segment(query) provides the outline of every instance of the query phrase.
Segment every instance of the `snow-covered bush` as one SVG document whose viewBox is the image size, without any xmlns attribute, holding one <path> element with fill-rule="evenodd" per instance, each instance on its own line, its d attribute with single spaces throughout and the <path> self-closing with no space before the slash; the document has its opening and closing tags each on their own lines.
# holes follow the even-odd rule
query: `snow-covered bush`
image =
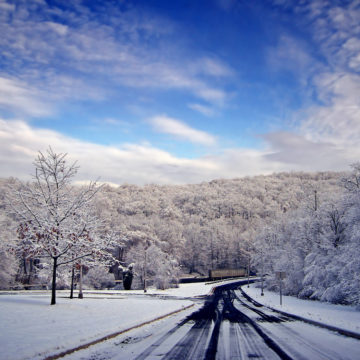
<svg viewBox="0 0 360 360">
<path fill-rule="evenodd" d="M 113 288 L 115 285 L 114 277 L 113 274 L 109 273 L 109 271 L 107 268 L 100 266 L 92 268 L 91 268 L 84 277 L 83 281 L 85 285 L 91 288 L 98 289 Z"/>
<path fill-rule="evenodd" d="M 13 254 L 4 251 L 0 251 L 0 289 L 9 289 L 9 287 L 14 286 L 16 282 L 15 281 L 15 277 L 17 269 L 17 263 L 16 259 Z"/>
</svg>

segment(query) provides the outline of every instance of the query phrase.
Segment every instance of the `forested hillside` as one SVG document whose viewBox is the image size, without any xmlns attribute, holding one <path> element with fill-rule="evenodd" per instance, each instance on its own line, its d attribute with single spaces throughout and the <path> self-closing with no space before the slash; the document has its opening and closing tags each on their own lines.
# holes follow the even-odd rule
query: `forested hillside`
<svg viewBox="0 0 360 360">
<path fill-rule="evenodd" d="M 313 203 L 314 189 L 318 190 L 319 203 L 330 193 L 339 193 L 339 173 L 324 173 L 314 174 L 294 173 L 229 180 L 218 180 L 197 185 L 175 186 L 162 186 L 150 185 L 143 187 L 124 185 L 116 189 L 107 187 L 98 198 L 97 207 L 101 217 L 108 220 L 111 228 L 124 236 L 126 249 L 136 246 L 143 246 L 145 240 L 149 240 L 176 259 L 186 272 L 198 272 L 206 275 L 209 268 L 243 267 L 247 261 L 248 251 L 252 251 L 254 240 L 265 224 L 269 224 L 280 215 L 297 208 L 304 203 Z M 124 255 L 129 251 L 125 250 Z"/>
<path fill-rule="evenodd" d="M 301 211 L 311 211 L 306 209 L 320 208 L 331 198 L 341 197 L 343 190 L 340 180 L 345 174 L 328 172 L 315 174 L 301 173 L 283 173 L 266 176 L 249 177 L 231 180 L 216 180 L 195 185 L 168 186 L 148 185 L 143 187 L 127 184 L 117 187 L 104 186 L 96 196 L 95 206 L 98 217 L 105 223 L 105 229 L 112 233 L 118 245 L 111 250 L 125 267 L 133 263 L 138 285 L 142 283 L 145 264 L 145 254 L 148 275 L 157 283 L 164 287 L 182 274 L 195 274 L 206 275 L 209 269 L 245 267 L 251 257 L 252 270 L 259 270 L 258 252 L 268 244 L 264 242 L 270 232 L 281 233 L 274 228 L 282 221 L 288 221 Z M 1 286 L 5 287 L 14 282 L 16 273 L 27 271 L 25 259 L 16 259 L 6 251 L 5 244 L 16 238 L 17 222 L 7 214 L 4 197 L 10 183 L 18 183 L 13 179 L 3 179 L 0 184 L 2 261 L 1 262 Z M 98 277 L 108 278 L 107 271 L 96 269 L 89 270 L 88 279 L 89 283 L 101 283 Z M 276 259 L 277 245 L 266 252 L 272 256 L 267 262 L 269 271 L 273 269 L 272 259 Z M 116 265 L 112 270 L 116 277 L 120 277 Z M 309 244 L 316 238 L 308 237 Z M 65 273 L 62 282 L 67 282 Z"/>
</svg>

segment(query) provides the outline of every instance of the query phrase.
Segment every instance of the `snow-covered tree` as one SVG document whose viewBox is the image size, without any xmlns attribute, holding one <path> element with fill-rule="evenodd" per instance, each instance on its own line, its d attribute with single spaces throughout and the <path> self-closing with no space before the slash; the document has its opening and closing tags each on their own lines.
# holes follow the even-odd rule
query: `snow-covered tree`
<svg viewBox="0 0 360 360">
<path fill-rule="evenodd" d="M 353 169 L 352 174 L 347 174 L 339 183 L 343 185 L 334 191 L 326 191 L 326 188 L 305 182 L 304 193 L 309 195 L 298 209 L 279 214 L 276 220 L 268 222 L 268 226 L 258 233 L 256 245 L 258 253 L 255 259 L 258 269 L 265 268 L 264 272 L 268 274 L 266 284 L 269 289 L 274 289 L 279 285 L 274 276 L 275 270 L 286 270 L 287 276 L 283 283 L 285 293 L 316 300 L 347 304 L 360 304 L 359 288 L 360 284 L 360 249 L 359 245 L 360 235 L 360 163 L 352 165 Z"/>
<path fill-rule="evenodd" d="M 0 209 L 0 289 L 3 289 L 10 285 L 14 285 L 15 281 L 15 275 L 18 269 L 18 263 L 14 253 L 9 251 L 10 240 L 12 235 L 11 236 L 11 231 L 13 224 L 10 218 L 5 215 L 4 209 Z"/>
<path fill-rule="evenodd" d="M 59 266 L 71 263 L 88 256 L 96 256 L 104 252 L 104 243 L 96 236 L 94 226 L 95 222 L 91 212 L 91 202 L 100 188 L 93 182 L 86 186 L 75 188 L 70 184 L 79 169 L 76 163 L 69 165 L 66 160 L 67 154 L 55 153 L 50 147 L 45 154 L 39 153 L 34 163 L 35 167 L 34 182 L 20 184 L 17 188 L 13 187 L 9 196 L 11 208 L 20 222 L 18 229 L 18 248 L 26 257 L 50 259 L 52 268 L 52 289 L 51 304 L 56 304 L 56 287 L 57 271 Z"/>
<path fill-rule="evenodd" d="M 143 287 L 146 291 L 146 281 L 150 279 L 157 288 L 161 289 L 165 289 L 173 285 L 176 285 L 178 281 L 179 271 L 179 267 L 176 260 L 168 254 L 162 251 L 161 248 L 154 243 L 147 242 L 143 243 L 140 243 L 128 251 L 127 260 L 132 263 L 135 280 L 137 287 Z"/>
</svg>

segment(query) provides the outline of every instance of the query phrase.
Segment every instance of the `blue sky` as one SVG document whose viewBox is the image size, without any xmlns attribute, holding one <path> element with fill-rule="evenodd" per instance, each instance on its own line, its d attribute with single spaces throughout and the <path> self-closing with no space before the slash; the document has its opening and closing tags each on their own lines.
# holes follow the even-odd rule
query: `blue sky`
<svg viewBox="0 0 360 360">
<path fill-rule="evenodd" d="M 56 152 L 67 152 L 70 159 L 78 160 L 80 167 L 78 181 L 97 178 L 110 183 L 162 184 L 193 183 L 219 178 L 228 178 L 285 171 L 347 170 L 360 156 L 360 1 L 218 0 L 159 1 L 154 0 L 52 1 L 38 0 L 14 1 L 0 0 L 0 105 L 1 177 L 14 176 L 25 178 L 32 172 L 32 161 L 38 150 L 44 151 L 50 144 Z"/>
</svg>

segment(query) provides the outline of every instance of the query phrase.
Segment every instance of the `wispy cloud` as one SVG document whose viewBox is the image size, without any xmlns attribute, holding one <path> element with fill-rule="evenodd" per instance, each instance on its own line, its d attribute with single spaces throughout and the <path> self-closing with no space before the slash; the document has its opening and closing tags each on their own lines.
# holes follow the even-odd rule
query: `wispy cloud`
<svg viewBox="0 0 360 360">
<path fill-rule="evenodd" d="M 236 0 L 216 0 L 216 2 L 221 9 L 225 11 L 230 11 L 236 4 Z"/>
<path fill-rule="evenodd" d="M 316 106 L 308 110 L 307 116 L 302 122 L 299 130 L 313 140 L 330 142 L 340 147 L 356 150 L 360 147 L 359 141 L 360 137 L 360 105 L 358 101 L 358 97 L 360 93 L 360 75 L 345 73 L 336 74 L 334 73 L 328 73 L 318 77 L 317 82 L 319 91 L 319 95 L 325 104 L 322 106 Z"/>
<path fill-rule="evenodd" d="M 303 42 L 296 38 L 287 34 L 280 37 L 276 46 L 269 48 L 267 57 L 270 67 L 271 68 L 276 71 L 288 70 L 292 71 L 298 75 L 304 74 L 300 77 L 308 76 L 312 73 L 309 71 L 310 67 L 314 67 L 316 65 L 315 61 L 311 56 L 306 46 Z"/>
<path fill-rule="evenodd" d="M 200 130 L 194 129 L 183 122 L 176 119 L 171 118 L 165 115 L 157 116 L 150 119 L 149 120 L 155 130 L 162 133 L 169 134 L 181 139 L 195 143 L 206 145 L 214 145 L 216 142 L 216 138 L 212 135 Z"/>
<path fill-rule="evenodd" d="M 0 74 L 15 74 L 34 89 L 32 98 L 56 110 L 55 102 L 69 101 L 68 93 L 80 94 L 82 98 L 101 100 L 105 97 L 116 96 L 119 86 L 135 88 L 152 88 L 160 91 L 167 90 L 185 91 L 195 97 L 215 105 L 224 105 L 228 96 L 227 92 L 221 85 L 217 78 L 229 76 L 232 71 L 227 65 L 215 58 L 197 56 L 189 59 L 186 49 L 172 47 L 172 36 L 178 36 L 179 29 L 168 19 L 134 6 L 117 6 L 109 2 L 99 3 L 96 19 L 90 9 L 77 2 L 68 2 L 66 8 L 46 5 L 30 0 L 14 7 L 8 2 L 0 3 L 9 10 L 0 14 L 0 47 L 4 61 L 4 66 Z M 53 94 L 51 101 L 41 98 L 38 93 L 42 91 Z M 62 81 L 67 78 L 72 79 L 72 86 L 68 86 Z M 28 115 L 33 117 L 34 113 L 30 108 Z M 81 91 L 71 91 L 75 86 Z M 177 56 L 166 56 L 170 52 Z"/>
<path fill-rule="evenodd" d="M 5 3 L 7 2 L 0 1 L 0 9 L 2 9 L 4 11 L 8 11 L 10 12 L 15 10 L 15 4 Z"/>
<path fill-rule="evenodd" d="M 189 104 L 188 107 L 206 116 L 210 117 L 215 115 L 215 111 L 214 108 L 204 105 L 195 103 L 193 104 Z"/>
<path fill-rule="evenodd" d="M 107 118 L 100 120 L 96 121 L 97 123 L 102 124 L 113 126 L 129 126 L 129 123 L 125 122 L 125 121 L 114 118 Z"/>
<path fill-rule="evenodd" d="M 281 62 L 288 57 L 289 63 L 304 71 L 306 79 L 305 86 L 311 86 L 318 102 L 303 110 L 294 127 L 294 134 L 286 133 L 269 134 L 265 138 L 275 153 L 270 157 L 280 161 L 297 163 L 305 168 L 312 168 L 313 164 L 317 164 L 318 168 L 340 169 L 346 164 L 356 161 L 360 156 L 360 105 L 358 100 L 360 92 L 360 44 L 359 40 L 360 28 L 360 5 L 358 1 L 352 1 L 341 4 L 320 0 L 306 0 L 297 4 L 295 8 L 289 7 L 290 1 L 282 1 L 277 3 L 301 15 L 298 26 L 305 26 L 322 58 L 315 63 L 308 49 L 300 42 L 287 39 L 277 49 L 277 58 L 274 51 L 274 57 Z"/>
<path fill-rule="evenodd" d="M 307 117 L 301 122 L 300 131 L 311 140 L 329 142 L 348 152 L 352 160 L 358 154 L 360 134 L 360 105 L 358 100 L 360 92 L 360 69 L 358 61 L 360 57 L 360 44 L 358 40 L 360 32 L 360 6 L 355 0 L 341 7 L 333 6 L 318 6 L 314 24 L 314 35 L 324 56 L 329 64 L 320 72 L 313 77 L 313 82 L 316 87 L 318 98 L 322 101 L 322 105 L 310 108 Z"/>
<path fill-rule="evenodd" d="M 0 76 L 0 105 L 1 107 L 18 115 L 30 114 L 32 116 L 43 116 L 50 115 L 52 112 L 51 107 L 44 101 L 47 95 L 40 90 L 32 87 L 21 81 Z"/>
<path fill-rule="evenodd" d="M 223 106 L 230 95 L 224 90 L 216 86 L 212 85 L 210 79 L 204 79 L 200 73 L 200 68 L 198 73 L 194 72 L 194 68 L 189 64 L 180 66 L 176 64 L 170 64 L 166 62 L 152 61 L 145 62 L 144 58 L 137 58 L 133 57 L 131 62 L 125 65 L 115 66 L 113 74 L 121 83 L 125 84 L 129 87 L 140 88 L 153 88 L 161 90 L 174 90 L 187 91 L 199 98 L 206 101 L 211 104 L 218 106 Z"/>
<path fill-rule="evenodd" d="M 43 24 L 45 24 L 49 26 L 49 30 L 53 30 L 57 35 L 63 36 L 67 34 L 68 30 L 68 26 L 67 26 L 63 24 L 57 23 L 52 21 L 48 21 Z"/>
<path fill-rule="evenodd" d="M 193 64 L 193 68 L 194 66 L 196 70 L 196 72 L 201 72 L 205 74 L 217 77 L 228 77 L 234 75 L 235 75 L 235 71 L 221 61 L 215 58 L 207 57 L 203 57 Z"/>
</svg>

